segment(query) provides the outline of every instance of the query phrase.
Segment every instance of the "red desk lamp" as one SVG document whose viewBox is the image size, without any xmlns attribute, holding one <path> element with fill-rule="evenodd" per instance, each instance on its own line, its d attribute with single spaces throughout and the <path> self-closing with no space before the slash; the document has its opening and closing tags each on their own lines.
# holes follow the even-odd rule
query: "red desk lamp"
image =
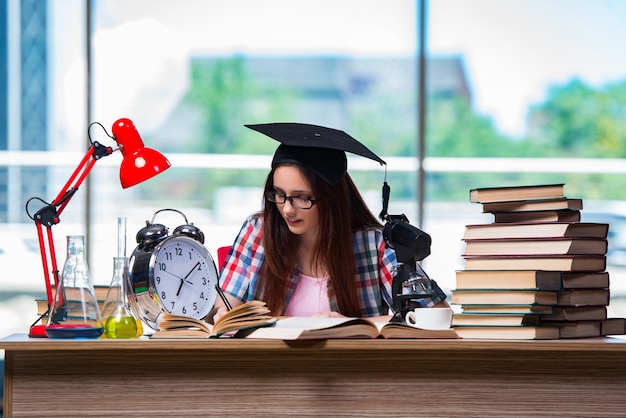
<svg viewBox="0 0 626 418">
<path fill-rule="evenodd" d="M 113 136 L 108 135 L 116 141 L 119 147 L 115 149 L 101 145 L 99 142 L 89 139 L 91 146 L 56 198 L 49 204 L 38 198 L 32 198 L 27 201 L 26 206 L 27 215 L 36 223 L 48 303 L 48 311 L 44 316 L 49 314 L 54 303 L 53 288 L 57 288 L 59 281 L 59 274 L 52 232 L 52 226 L 60 222 L 60 215 L 99 159 L 111 154 L 119 149 L 122 153 L 123 159 L 120 168 L 120 180 L 122 188 L 128 188 L 149 179 L 170 167 L 170 163 L 160 152 L 145 147 L 139 134 L 131 120 L 123 118 L 116 121 L 112 127 Z M 46 337 L 45 325 L 35 323 L 30 327 L 29 336 L 34 337 Z M 28 204 L 34 199 L 46 204 L 32 216 L 28 211 Z M 100 123 L 94 122 L 90 126 Z"/>
</svg>

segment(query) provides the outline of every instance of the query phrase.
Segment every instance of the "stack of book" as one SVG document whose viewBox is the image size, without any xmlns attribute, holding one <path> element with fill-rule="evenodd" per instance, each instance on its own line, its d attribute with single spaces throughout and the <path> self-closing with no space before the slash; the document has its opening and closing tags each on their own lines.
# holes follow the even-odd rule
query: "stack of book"
<svg viewBox="0 0 626 418">
<path fill-rule="evenodd" d="M 96 298 L 99 308 L 100 312 L 102 312 L 106 298 L 109 287 L 108 285 L 94 285 L 94 290 Z M 38 316 L 42 316 L 48 312 L 48 302 L 47 298 L 35 298 L 36 308 Z M 45 324 L 47 320 L 47 317 L 43 318 L 41 318 L 41 323 Z M 53 290 L 53 296 L 54 294 L 54 288 Z"/>
<path fill-rule="evenodd" d="M 608 224 L 580 222 L 582 200 L 569 198 L 564 195 L 564 184 L 543 185 L 474 189 L 470 191 L 470 202 L 482 204 L 484 213 L 494 214 L 494 223 L 467 225 L 463 236 L 465 269 L 456 272 L 456 289 L 452 291 L 452 304 L 461 305 L 461 311 L 454 314 L 452 325 L 462 338 L 543 339 L 576 338 L 626 334 L 626 318 L 607 318 L 610 294 L 609 285 L 609 274 L 606 270 Z"/>
</svg>

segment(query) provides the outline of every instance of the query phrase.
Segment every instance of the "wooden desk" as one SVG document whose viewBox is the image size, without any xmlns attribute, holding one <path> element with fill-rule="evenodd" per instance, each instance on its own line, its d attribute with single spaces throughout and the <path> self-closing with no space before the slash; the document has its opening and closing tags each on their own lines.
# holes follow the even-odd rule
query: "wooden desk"
<svg viewBox="0 0 626 418">
<path fill-rule="evenodd" d="M 539 341 L 423 340 L 342 340 L 290 343 L 279 341 L 243 340 L 67 340 L 29 339 L 21 334 L 0 340 L 0 348 L 5 350 L 5 417 L 40 416 L 50 417 L 159 416 L 190 417 L 194 416 L 317 417 L 365 416 L 373 417 L 460 416 L 466 417 L 515 416 L 622 417 L 626 415 L 626 340 L 612 338 Z"/>
</svg>

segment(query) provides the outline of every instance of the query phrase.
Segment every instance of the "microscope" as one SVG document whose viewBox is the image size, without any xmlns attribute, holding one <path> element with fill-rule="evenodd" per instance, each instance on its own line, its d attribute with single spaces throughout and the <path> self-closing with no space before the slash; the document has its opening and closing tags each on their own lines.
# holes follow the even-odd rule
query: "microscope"
<svg viewBox="0 0 626 418">
<path fill-rule="evenodd" d="M 431 238 L 428 234 L 411 225 L 405 215 L 390 215 L 385 213 L 382 217 L 386 221 L 383 231 L 383 237 L 387 247 L 395 250 L 398 263 L 397 270 L 392 282 L 392 293 L 394 308 L 394 315 L 390 322 L 404 322 L 404 318 L 407 313 L 421 306 L 418 300 L 432 296 L 432 284 L 430 279 L 424 271 L 417 263 L 425 258 L 430 254 Z"/>
</svg>

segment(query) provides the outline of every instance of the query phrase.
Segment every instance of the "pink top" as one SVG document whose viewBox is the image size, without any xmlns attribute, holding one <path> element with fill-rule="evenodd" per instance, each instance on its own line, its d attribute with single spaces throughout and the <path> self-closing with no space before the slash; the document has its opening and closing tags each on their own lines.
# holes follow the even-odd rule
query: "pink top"
<svg viewBox="0 0 626 418">
<path fill-rule="evenodd" d="M 297 287 L 285 311 L 285 316 L 311 316 L 317 313 L 331 311 L 328 293 L 328 277 L 321 278 L 317 278 L 305 275 L 301 273 Z"/>
</svg>

